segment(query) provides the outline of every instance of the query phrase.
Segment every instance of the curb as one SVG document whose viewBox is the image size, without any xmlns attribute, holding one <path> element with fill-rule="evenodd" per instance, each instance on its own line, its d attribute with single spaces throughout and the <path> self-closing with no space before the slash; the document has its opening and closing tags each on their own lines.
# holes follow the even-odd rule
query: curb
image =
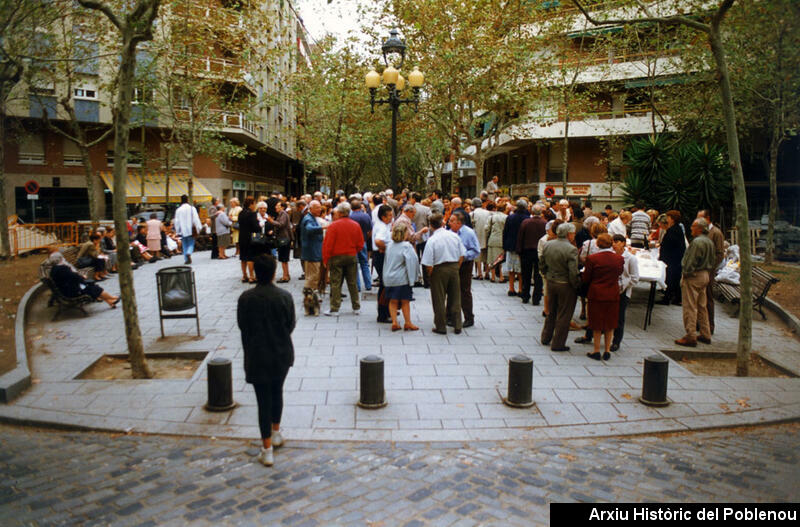
<svg viewBox="0 0 800 527">
<path fill-rule="evenodd" d="M 785 322 L 796 335 L 800 336 L 800 319 L 788 311 L 775 301 L 765 297 L 764 304 L 771 310 L 776 313 L 783 322 Z"/>
<path fill-rule="evenodd" d="M 25 319 L 29 301 L 45 284 L 39 283 L 28 290 L 19 303 L 15 323 L 16 368 L 0 377 L 0 403 L 8 404 L 21 394 L 24 390 L 31 386 L 31 374 L 28 364 L 25 334 Z"/>
</svg>

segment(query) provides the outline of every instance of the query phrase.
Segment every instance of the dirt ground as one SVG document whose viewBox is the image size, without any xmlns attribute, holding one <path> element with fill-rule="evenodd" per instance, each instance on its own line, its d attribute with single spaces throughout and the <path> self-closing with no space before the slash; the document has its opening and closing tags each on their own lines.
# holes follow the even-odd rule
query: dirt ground
<svg viewBox="0 0 800 527">
<path fill-rule="evenodd" d="M 696 358 L 684 358 L 679 361 L 681 365 L 694 374 L 704 376 L 736 376 L 736 361 L 735 357 L 727 358 Z M 749 377 L 777 377 L 786 378 L 790 376 L 761 359 L 757 356 L 751 356 L 749 363 Z"/>
<path fill-rule="evenodd" d="M 155 357 L 148 357 L 147 362 L 156 379 L 190 379 L 202 362 L 202 359 Z M 80 379 L 111 380 L 131 379 L 131 366 L 127 359 L 104 356 L 79 376 Z"/>
<path fill-rule="evenodd" d="M 768 294 L 769 298 L 777 302 L 788 311 L 800 318 L 800 265 L 792 264 L 779 264 L 781 263 L 767 266 L 762 264 L 755 264 L 781 280 L 778 283 L 773 285 Z"/>
<path fill-rule="evenodd" d="M 15 324 L 18 305 L 21 299 L 28 290 L 39 281 L 38 276 L 38 267 L 47 255 L 42 253 L 22 256 L 12 260 L 0 261 L 0 314 L 0 374 L 8 372 L 16 366 Z"/>
</svg>

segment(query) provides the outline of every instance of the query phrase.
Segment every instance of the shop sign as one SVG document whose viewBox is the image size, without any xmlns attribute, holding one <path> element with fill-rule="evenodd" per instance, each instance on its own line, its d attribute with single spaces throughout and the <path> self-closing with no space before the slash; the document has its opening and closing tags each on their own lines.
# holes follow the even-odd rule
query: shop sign
<svg viewBox="0 0 800 527">
<path fill-rule="evenodd" d="M 247 190 L 247 182 L 245 181 L 233 180 L 232 185 L 233 190 L 239 190 L 243 191 Z"/>
</svg>

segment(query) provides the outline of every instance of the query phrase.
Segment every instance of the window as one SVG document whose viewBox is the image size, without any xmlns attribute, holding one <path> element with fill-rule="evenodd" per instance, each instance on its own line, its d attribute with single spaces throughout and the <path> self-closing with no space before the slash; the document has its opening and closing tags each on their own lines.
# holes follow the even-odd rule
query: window
<svg viewBox="0 0 800 527">
<path fill-rule="evenodd" d="M 84 99 L 97 100 L 97 93 L 96 89 L 87 87 L 81 88 L 74 88 L 73 93 L 74 98 L 79 99 Z"/>
<path fill-rule="evenodd" d="M 140 86 L 134 88 L 133 93 L 132 100 L 132 104 L 152 103 L 154 99 L 154 91 L 150 88 Z"/>
<path fill-rule="evenodd" d="M 63 162 L 64 166 L 82 166 L 83 163 L 79 147 L 74 141 L 64 138 L 63 141 Z"/>
<path fill-rule="evenodd" d="M 19 146 L 19 155 L 18 160 L 19 164 L 32 165 L 45 165 L 45 158 L 44 139 L 42 133 L 33 133 L 24 137 Z"/>
<path fill-rule="evenodd" d="M 56 93 L 54 85 L 34 85 L 29 86 L 29 94 L 36 96 L 49 96 L 51 97 L 56 95 Z"/>
</svg>

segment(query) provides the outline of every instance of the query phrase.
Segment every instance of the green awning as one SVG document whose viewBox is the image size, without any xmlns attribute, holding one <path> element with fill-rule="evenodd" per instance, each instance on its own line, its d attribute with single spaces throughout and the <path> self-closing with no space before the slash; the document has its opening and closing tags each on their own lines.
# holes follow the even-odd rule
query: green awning
<svg viewBox="0 0 800 527">
<path fill-rule="evenodd" d="M 647 87 L 652 85 L 661 86 L 684 83 L 688 80 L 688 76 L 684 75 L 675 75 L 673 76 L 666 76 L 655 79 L 644 78 L 628 80 L 625 83 L 625 88 L 636 88 Z"/>
<path fill-rule="evenodd" d="M 623 26 L 614 26 L 612 27 L 602 27 L 589 29 L 573 32 L 567 34 L 568 38 L 593 37 L 601 35 L 617 33 L 623 31 Z"/>
</svg>

